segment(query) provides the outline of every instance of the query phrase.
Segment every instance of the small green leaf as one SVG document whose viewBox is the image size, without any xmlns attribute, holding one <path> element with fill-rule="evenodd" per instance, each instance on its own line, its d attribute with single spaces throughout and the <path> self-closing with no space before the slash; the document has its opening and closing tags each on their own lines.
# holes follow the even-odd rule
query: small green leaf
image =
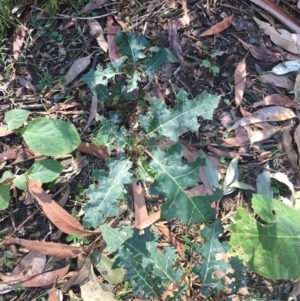
<svg viewBox="0 0 300 301">
<path fill-rule="evenodd" d="M 143 130 L 149 137 L 165 136 L 174 141 L 178 141 L 179 136 L 189 131 L 197 132 L 200 125 L 199 125 L 197 117 L 201 116 L 205 119 L 212 120 L 214 110 L 218 105 L 220 98 L 219 96 L 215 96 L 210 94 L 205 91 L 193 100 L 187 100 L 188 93 L 182 90 L 177 94 L 176 99 L 178 100 L 179 104 L 173 108 L 168 109 L 160 99 L 154 98 L 150 98 L 150 109 L 147 116 L 140 115 L 140 123 Z"/>
<path fill-rule="evenodd" d="M 27 181 L 26 174 L 21 174 L 23 175 L 18 175 L 14 178 L 13 183 L 17 188 L 21 190 L 25 190 L 27 185 Z"/>
<path fill-rule="evenodd" d="M 12 182 L 11 184 L 7 185 L 0 184 L 0 211 L 7 209 L 9 205 L 10 201 L 10 189 L 12 185 Z"/>
<path fill-rule="evenodd" d="M 262 173 L 257 176 L 256 184 L 256 188 L 257 194 L 261 194 L 266 196 L 270 198 L 273 198 L 273 192 L 271 188 L 271 177 L 270 171 L 266 170 L 265 169 Z"/>
<path fill-rule="evenodd" d="M 212 70 L 214 74 L 218 74 L 220 71 L 219 67 L 215 66 L 212 66 L 211 69 Z"/>
<path fill-rule="evenodd" d="M 5 114 L 5 118 L 4 119 L 7 125 L 9 130 L 13 130 L 19 128 L 27 119 L 30 113 L 30 111 L 21 109 L 14 109 L 9 111 Z"/>
<path fill-rule="evenodd" d="M 146 57 L 144 53 L 145 49 L 150 47 L 151 46 L 147 39 L 145 37 L 137 35 L 133 33 L 126 35 L 125 33 L 121 32 L 119 33 L 118 33 L 114 39 L 119 48 L 119 51 L 123 54 L 127 56 L 129 60 L 135 62 L 139 59 L 142 59 Z"/>
<path fill-rule="evenodd" d="M 300 212 L 280 202 L 279 200 L 271 199 L 262 195 L 254 194 L 252 200 L 252 205 L 255 213 L 258 217 L 252 217 L 253 214 L 242 208 L 238 208 L 237 211 L 231 214 L 231 225 L 224 227 L 231 232 L 230 244 L 232 248 L 232 252 L 247 263 L 250 269 L 266 278 L 275 280 L 280 279 L 290 280 L 300 276 L 299 262 L 297 260 L 299 254 L 300 238 Z"/>
<path fill-rule="evenodd" d="M 115 125 L 114 121 L 106 119 L 107 118 L 102 117 L 101 120 L 101 127 L 96 136 L 95 139 L 92 139 L 93 142 L 96 142 L 97 145 L 103 145 L 109 143 L 117 143 L 120 148 L 130 147 L 129 146 L 129 144 L 127 136 L 127 131 L 124 126 L 123 126 L 119 128 L 119 127 Z M 98 144 L 102 142 L 106 142 L 102 144 Z"/>
<path fill-rule="evenodd" d="M 97 90 L 97 87 L 99 85 L 107 86 L 108 82 L 108 80 L 114 80 L 116 75 L 122 74 L 122 65 L 127 58 L 125 55 L 117 60 L 111 63 L 108 63 L 106 69 L 104 69 L 101 65 L 97 65 L 96 72 L 95 70 L 91 70 L 81 78 L 82 81 L 88 85 L 91 90 L 94 94 L 100 93 L 106 94 L 103 87 L 99 88 L 101 90 Z"/>
<path fill-rule="evenodd" d="M 6 181 L 10 179 L 12 180 L 15 176 L 12 172 L 8 171 L 5 171 L 2 176 L 0 180 L 0 183 L 4 183 Z"/>
<path fill-rule="evenodd" d="M 203 59 L 202 64 L 205 68 L 211 68 L 211 64 L 210 61 L 206 60 L 204 60 Z"/>
<path fill-rule="evenodd" d="M 144 71 L 146 75 L 148 75 L 152 77 L 154 77 L 154 72 L 156 71 L 160 71 L 161 69 L 162 64 L 167 62 L 171 63 L 175 63 L 178 62 L 177 58 L 174 56 L 170 50 L 166 48 L 153 47 L 149 49 L 151 51 L 149 56 L 145 61 Z"/>
<path fill-rule="evenodd" d="M 63 168 L 63 166 L 57 161 L 49 159 L 44 159 L 33 164 L 27 172 L 27 176 L 31 179 L 42 183 L 46 183 L 54 181 L 59 175 L 61 172 Z"/>
<path fill-rule="evenodd" d="M 50 119 L 41 117 L 32 121 L 23 129 L 19 130 L 28 146 L 39 154 L 49 156 L 56 156 L 65 154 L 70 153 L 77 148 L 80 143 L 80 137 L 76 129 L 73 125 L 61 120 L 55 119 Z"/>
<path fill-rule="evenodd" d="M 124 274 L 124 270 L 121 268 L 112 268 L 114 261 L 109 258 L 105 255 L 97 250 L 93 250 L 91 254 L 91 259 L 94 265 L 107 282 L 112 285 L 120 283 L 123 281 Z"/>
</svg>

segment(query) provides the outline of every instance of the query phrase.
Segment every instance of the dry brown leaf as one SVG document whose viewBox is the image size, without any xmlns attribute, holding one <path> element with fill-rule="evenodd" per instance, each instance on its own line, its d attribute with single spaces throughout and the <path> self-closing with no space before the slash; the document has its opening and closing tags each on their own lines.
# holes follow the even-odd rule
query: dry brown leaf
<svg viewBox="0 0 300 301">
<path fill-rule="evenodd" d="M 87 123 L 82 132 L 82 133 L 86 131 L 85 130 L 89 127 L 96 116 L 97 115 L 98 107 L 98 101 L 99 103 L 97 95 L 93 95 L 92 98 L 91 102 L 90 113 Z"/>
<path fill-rule="evenodd" d="M 60 112 L 61 111 L 76 107 L 82 105 L 78 102 L 74 101 L 66 103 L 58 103 L 54 104 L 51 108 L 48 109 L 48 113 Z"/>
<path fill-rule="evenodd" d="M 0 274 L 0 279 L 5 282 L 16 282 L 22 280 L 24 280 L 31 276 L 42 272 L 46 263 L 46 255 L 36 252 L 30 252 L 25 256 L 24 256 L 9 275 Z"/>
<path fill-rule="evenodd" d="M 272 73 L 268 73 L 270 74 L 260 75 L 258 78 L 260 82 L 268 84 L 271 84 L 277 87 L 279 87 L 287 89 L 288 91 L 292 91 L 294 89 L 294 85 L 293 81 L 290 80 L 288 75 L 276 75 Z"/>
<path fill-rule="evenodd" d="M 137 182 L 134 182 L 132 186 L 133 194 L 134 210 L 135 220 L 134 227 L 138 228 L 140 228 L 135 225 L 140 225 L 140 221 L 144 218 L 148 216 L 148 212 L 146 206 L 146 204 L 143 191 L 142 186 L 137 184 Z"/>
<path fill-rule="evenodd" d="M 278 94 L 273 94 L 265 97 L 263 101 L 256 102 L 253 104 L 253 108 L 259 107 L 260 106 L 264 106 L 275 105 L 283 107 L 293 107 L 297 109 L 300 109 L 300 104 L 284 95 Z"/>
<path fill-rule="evenodd" d="M 282 60 L 283 60 L 281 55 L 280 53 L 276 53 L 262 47 L 255 46 L 247 43 L 245 42 L 241 39 L 237 37 L 236 37 L 242 44 L 245 49 L 250 51 L 251 55 L 257 59 L 266 62 L 276 62 Z"/>
<path fill-rule="evenodd" d="M 235 137 L 227 138 L 222 139 L 223 141 L 233 147 L 240 147 L 244 146 L 249 145 L 250 142 L 248 136 L 244 134 L 245 135 L 240 135 Z"/>
<path fill-rule="evenodd" d="M 14 31 L 13 36 L 13 55 L 14 59 L 17 59 L 19 57 L 21 50 L 21 49 L 23 45 L 26 33 L 25 34 L 25 29 L 23 25 L 18 25 Z"/>
<path fill-rule="evenodd" d="M 93 266 L 89 258 L 87 258 L 85 263 L 87 271 L 88 270 L 89 271 L 88 276 L 83 282 L 79 284 L 81 292 L 81 298 L 85 301 L 118 301 L 114 297 L 113 293 L 107 288 L 107 286 L 100 282 L 100 281 L 96 276 L 94 273 Z"/>
<path fill-rule="evenodd" d="M 109 16 L 108 18 L 107 16 L 107 37 L 108 49 L 109 57 L 111 61 L 114 61 L 121 57 L 121 56 L 118 52 L 118 48 L 114 40 L 115 36 L 116 36 L 117 32 L 116 28 L 113 23 L 114 23 L 113 18 Z"/>
<path fill-rule="evenodd" d="M 13 133 L 14 132 L 10 130 L 6 127 L 8 126 L 0 126 L 0 137 L 4 137 L 9 135 Z"/>
<path fill-rule="evenodd" d="M 212 195 L 214 193 L 210 186 L 209 182 L 205 173 L 204 168 L 200 166 L 199 168 L 199 172 L 198 173 L 199 177 L 201 180 L 206 190 L 207 194 Z"/>
<path fill-rule="evenodd" d="M 107 0 L 93 0 L 95 1 L 91 1 L 87 4 L 81 9 L 81 13 L 89 12 L 102 6 Z"/>
<path fill-rule="evenodd" d="M 179 61 L 182 68 L 183 67 L 185 66 L 185 61 L 182 54 L 182 49 L 180 44 L 175 23 L 171 22 L 168 25 L 168 31 L 169 35 L 170 47 L 171 50 L 175 55 Z"/>
<path fill-rule="evenodd" d="M 187 2 L 187 0 L 182 0 L 182 6 L 183 14 L 183 18 L 187 25 L 188 24 L 190 23 L 190 17 L 188 13 Z"/>
<path fill-rule="evenodd" d="M 36 92 L 36 88 L 34 86 L 30 81 L 23 78 L 19 76 L 17 76 L 18 82 L 24 87 L 29 90 L 33 91 L 34 93 Z"/>
<path fill-rule="evenodd" d="M 67 234 L 75 234 L 79 235 L 83 237 L 88 236 L 95 234 L 100 233 L 99 231 L 88 231 L 84 230 L 83 226 L 71 215 L 66 211 L 58 204 L 53 200 L 51 198 L 42 188 L 37 186 L 33 181 L 29 180 L 28 183 L 28 190 L 36 200 L 43 210 L 45 214 L 58 229 Z"/>
<path fill-rule="evenodd" d="M 90 63 L 91 59 L 91 56 L 85 56 L 87 57 L 83 57 L 76 60 L 74 62 L 68 71 L 64 76 L 65 80 L 63 84 L 65 86 L 66 86 L 70 83 L 80 74 L 87 68 Z"/>
<path fill-rule="evenodd" d="M 49 294 L 47 301 L 60 301 L 60 300 L 57 295 L 55 287 L 55 283 L 54 283 L 52 288 Z"/>
<path fill-rule="evenodd" d="M 246 65 L 245 58 L 239 62 L 235 70 L 234 76 L 235 90 L 235 102 L 237 107 L 239 107 L 242 101 L 244 93 L 246 80 L 246 76 L 247 74 L 246 69 Z"/>
<path fill-rule="evenodd" d="M 272 106 L 273 107 L 269 107 L 261 109 L 257 111 L 246 117 L 244 117 L 239 120 L 233 125 L 231 129 L 233 130 L 241 126 L 249 125 L 250 124 L 262 122 L 277 121 L 282 121 L 294 118 L 296 117 L 293 111 L 287 108 Z"/>
<path fill-rule="evenodd" d="M 156 222 L 161 218 L 161 212 L 159 211 L 156 212 L 151 214 L 141 219 L 137 222 L 135 222 L 134 226 L 131 227 L 133 227 L 142 230 L 140 229 L 144 229 L 150 226 Z"/>
<path fill-rule="evenodd" d="M 299 170 L 298 159 L 298 155 L 293 148 L 293 141 L 292 136 L 291 136 L 289 127 L 285 127 L 284 129 L 283 127 L 280 137 L 280 139 L 278 147 L 280 150 L 282 152 L 286 154 L 286 156 L 291 164 L 294 169 Z"/>
<path fill-rule="evenodd" d="M 203 184 L 199 184 L 201 185 L 198 185 L 188 190 L 186 190 L 186 193 L 190 195 L 191 196 L 206 195 L 207 193 L 205 186 Z"/>
<path fill-rule="evenodd" d="M 94 156 L 101 158 L 104 162 L 108 157 L 109 159 L 109 155 L 105 146 L 97 146 L 93 144 L 89 143 L 82 142 L 77 148 L 77 151 Z"/>
<path fill-rule="evenodd" d="M 172 233 L 169 228 L 165 226 L 162 222 L 158 222 L 158 226 L 157 224 L 158 229 L 168 240 L 172 245 L 176 248 L 179 255 L 179 256 L 184 257 L 184 253 L 182 249 L 180 244 L 176 238 Z"/>
<path fill-rule="evenodd" d="M 106 53 L 108 49 L 108 44 L 104 37 L 103 30 L 100 24 L 97 20 L 92 20 L 89 22 L 90 32 L 92 36 L 96 35 L 96 39 L 99 46 L 102 50 Z"/>
<path fill-rule="evenodd" d="M 19 149 L 10 149 L 2 153 L 0 153 L 0 159 L 1 161 L 6 160 L 11 160 L 23 157 L 21 158 L 27 159 L 35 157 L 35 155 L 33 151 L 29 149 L 21 148 Z"/>
<path fill-rule="evenodd" d="M 6 236 L 4 240 L 3 244 L 18 244 L 27 249 L 33 251 L 47 255 L 52 256 L 56 256 L 62 258 L 75 258 L 82 254 L 84 254 L 85 250 L 84 248 L 80 247 L 76 247 L 58 243 L 34 241 L 16 238 L 10 236 Z"/>
<path fill-rule="evenodd" d="M 65 189 L 64 194 L 61 198 L 57 203 L 62 207 L 64 207 L 64 206 L 66 203 L 69 197 L 70 193 L 70 187 L 69 183 L 66 187 L 66 191 Z"/>
<path fill-rule="evenodd" d="M 295 34 L 291 33 L 286 30 L 282 29 L 278 29 L 274 27 L 268 23 L 261 21 L 255 17 L 253 18 L 256 23 L 257 23 L 259 27 L 266 35 L 270 36 L 271 39 L 273 43 L 285 49 L 290 52 L 297 54 L 299 54 L 300 44 L 300 34 Z"/>
<path fill-rule="evenodd" d="M 233 15 L 231 15 L 220 22 L 213 26 L 209 29 L 203 32 L 199 37 L 207 36 L 210 35 L 214 35 L 219 33 L 223 31 L 228 28 L 231 24 L 233 19 Z"/>
<path fill-rule="evenodd" d="M 281 127 L 277 126 L 272 126 L 263 130 L 259 130 L 253 131 L 250 135 L 250 143 L 253 144 L 253 143 L 263 141 L 269 138 L 281 130 Z"/>
</svg>

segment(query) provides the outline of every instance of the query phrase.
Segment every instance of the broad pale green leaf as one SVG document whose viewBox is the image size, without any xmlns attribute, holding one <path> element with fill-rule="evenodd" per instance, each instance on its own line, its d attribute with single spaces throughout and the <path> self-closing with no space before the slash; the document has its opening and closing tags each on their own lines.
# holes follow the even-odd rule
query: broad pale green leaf
<svg viewBox="0 0 300 301">
<path fill-rule="evenodd" d="M 127 58 L 128 57 L 124 56 L 112 63 L 108 63 L 106 68 L 104 69 L 101 65 L 97 65 L 97 66 L 96 70 L 91 70 L 81 78 L 82 81 L 87 84 L 94 94 L 95 94 L 100 91 L 100 92 L 105 94 L 104 90 L 102 87 L 98 92 L 96 87 L 99 85 L 107 86 L 108 82 L 108 80 L 113 79 L 115 79 L 115 76 L 123 73 L 122 70 L 122 64 Z"/>
<path fill-rule="evenodd" d="M 215 194 L 204 196 L 190 196 L 185 190 L 189 187 L 197 186 L 200 181 L 198 174 L 199 166 L 204 165 L 206 161 L 200 158 L 189 164 L 183 164 L 182 159 L 184 149 L 182 145 L 178 143 L 169 148 L 167 152 L 163 152 L 159 149 L 155 149 L 152 153 L 152 159 L 150 166 L 158 173 L 155 182 L 150 186 L 166 196 L 166 201 L 162 206 L 162 218 L 169 220 L 177 218 L 185 224 L 213 221 L 215 217 L 215 209 L 211 207 L 212 202 L 215 201 L 221 197 L 221 190 L 216 190 Z"/>
<path fill-rule="evenodd" d="M 140 116 L 140 123 L 143 130 L 149 137 L 165 136 L 175 141 L 178 141 L 179 136 L 189 131 L 198 132 L 199 124 L 196 118 L 200 116 L 206 119 L 212 120 L 213 116 L 213 111 L 218 105 L 220 98 L 221 97 L 212 95 L 206 92 L 204 92 L 198 96 L 193 100 L 187 100 L 188 93 L 183 90 L 181 90 L 176 97 L 179 103 L 178 105 L 171 109 L 167 108 L 161 100 L 156 98 L 150 98 L 150 107 L 148 116 Z"/>
<path fill-rule="evenodd" d="M 13 130 L 19 128 L 27 119 L 30 113 L 30 111 L 21 109 L 14 109 L 7 112 L 6 111 L 5 117 L 4 119 L 7 125 L 9 130 Z"/>
<path fill-rule="evenodd" d="M 107 118 L 102 117 L 101 120 L 101 127 L 98 132 L 96 136 L 92 141 L 97 143 L 95 144 L 99 145 L 103 145 L 107 143 L 117 143 L 120 148 L 122 149 L 129 146 L 127 135 L 127 130 L 122 125 L 120 128 L 116 125 L 114 121 L 106 119 Z M 99 143 L 100 141 L 106 143 L 100 144 Z"/>
<path fill-rule="evenodd" d="M 204 240 L 204 244 L 201 246 L 197 243 L 193 244 L 193 249 L 197 252 L 202 255 L 202 260 L 201 265 L 193 267 L 193 272 L 199 276 L 201 284 L 202 284 L 201 293 L 206 296 L 210 295 L 214 292 L 223 290 L 226 286 L 225 282 L 225 278 L 217 279 L 219 278 L 214 276 L 214 273 L 219 272 L 226 274 L 228 269 L 231 267 L 229 263 L 224 260 L 217 257 L 217 255 L 225 255 L 230 247 L 226 242 L 221 243 L 219 240 L 219 235 L 223 233 L 223 229 L 220 220 L 214 221 L 214 223 L 200 231 L 199 233 Z"/>
<path fill-rule="evenodd" d="M 26 174 L 21 174 L 23 175 L 18 175 L 14 178 L 13 183 L 17 188 L 21 190 L 25 190 L 27 185 L 27 181 Z"/>
<path fill-rule="evenodd" d="M 0 211 L 7 209 L 8 205 L 9 207 L 10 199 L 10 189 L 12 185 L 13 184 L 3 185 L 5 184 L 0 184 Z"/>
<path fill-rule="evenodd" d="M 123 157 L 119 160 L 107 160 L 107 164 L 110 170 L 109 173 L 103 170 L 93 170 L 93 176 L 99 184 L 90 186 L 86 191 L 87 196 L 89 197 L 89 201 L 83 208 L 85 215 L 83 219 L 84 226 L 87 228 L 95 228 L 105 222 L 106 217 L 114 217 L 119 215 L 119 210 L 117 204 L 118 201 L 125 200 L 127 193 L 124 187 L 125 184 L 129 184 L 133 182 L 132 174 L 128 170 L 131 168 L 132 164 L 128 158 Z"/>
<path fill-rule="evenodd" d="M 114 284 L 122 283 L 124 275 L 124 270 L 121 268 L 112 268 L 114 261 L 109 258 L 105 255 L 97 250 L 93 250 L 91 254 L 91 259 L 94 265 L 102 276 L 103 276 L 108 283 L 113 285 Z"/>
<path fill-rule="evenodd" d="M 0 180 L 0 183 L 2 183 L 6 182 L 6 184 L 12 180 L 15 176 L 12 172 L 8 171 L 5 171 L 2 176 Z"/>
<path fill-rule="evenodd" d="M 175 270 L 174 265 L 178 257 L 176 250 L 172 247 L 165 247 L 162 251 L 158 252 L 158 245 L 156 241 L 156 236 L 148 229 L 145 230 L 145 234 L 141 236 L 139 234 L 139 230 L 126 227 L 115 229 L 103 224 L 101 227 L 102 234 L 107 246 L 105 250 L 111 252 L 109 253 L 117 252 L 118 256 L 115 264 L 122 267 L 128 272 L 124 277 L 124 281 L 131 281 L 134 295 L 141 295 L 145 298 L 149 298 L 159 300 L 161 295 L 171 283 L 175 283 L 179 285 L 182 279 L 183 271 L 179 269 Z"/>
<path fill-rule="evenodd" d="M 44 159 L 33 164 L 27 172 L 27 176 L 31 179 L 42 183 L 46 183 L 54 181 L 59 175 L 62 172 L 63 166 L 57 161 L 49 159 Z"/>
<path fill-rule="evenodd" d="M 129 60 L 136 62 L 138 59 L 142 59 L 146 57 L 144 53 L 145 49 L 150 47 L 150 44 L 146 38 L 132 33 L 128 35 L 122 32 L 119 32 L 114 39 L 119 48 L 119 51 L 123 54 L 127 56 Z"/>
<path fill-rule="evenodd" d="M 156 71 L 160 71 L 163 63 L 167 62 L 171 63 L 175 63 L 178 62 L 177 58 L 175 57 L 169 49 L 156 47 L 152 47 L 151 49 L 150 47 L 150 54 L 146 60 L 143 68 L 145 74 L 151 76 L 149 77 L 154 77 L 154 72 Z"/>
<path fill-rule="evenodd" d="M 255 194 L 252 199 L 252 203 L 255 213 L 259 216 L 259 220 L 255 219 L 247 210 L 240 208 L 231 215 L 232 224 L 225 228 L 232 232 L 230 240 L 230 244 L 234 253 L 241 259 L 247 262 L 250 269 L 259 274 L 269 279 L 293 279 L 300 276 L 300 270 L 298 261 L 300 240 L 300 212 L 284 204 L 277 200 L 266 197 L 262 195 Z"/>
<path fill-rule="evenodd" d="M 66 154 L 71 152 L 77 148 L 80 143 L 80 137 L 76 129 L 73 125 L 61 120 L 55 119 L 50 119 L 42 117 L 41 118 L 37 118 L 29 123 L 24 129 L 19 130 L 28 146 L 39 154 L 49 156 L 56 156 Z"/>
</svg>

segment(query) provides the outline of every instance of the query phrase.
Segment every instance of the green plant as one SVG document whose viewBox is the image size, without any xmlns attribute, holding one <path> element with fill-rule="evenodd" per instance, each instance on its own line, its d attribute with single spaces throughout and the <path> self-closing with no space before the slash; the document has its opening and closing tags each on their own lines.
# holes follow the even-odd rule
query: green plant
<svg viewBox="0 0 300 301">
<path fill-rule="evenodd" d="M 218 74 L 220 71 L 219 67 L 216 66 L 211 64 L 211 62 L 207 60 L 203 60 L 202 62 L 202 66 L 209 69 L 213 72 L 214 75 Z"/>
<path fill-rule="evenodd" d="M 80 235 L 72 234 L 74 235 L 69 235 L 66 237 L 66 241 L 68 242 L 72 242 L 75 245 L 79 244 L 83 244 L 85 245 L 89 243 L 88 239 L 85 237 L 81 237 Z"/>
<path fill-rule="evenodd" d="M 18 257 L 15 254 L 9 251 L 4 251 L 3 257 L 1 258 L 0 259 L 0 266 L 3 266 L 4 265 L 11 270 L 13 269 L 13 260 L 14 260 Z"/>
</svg>

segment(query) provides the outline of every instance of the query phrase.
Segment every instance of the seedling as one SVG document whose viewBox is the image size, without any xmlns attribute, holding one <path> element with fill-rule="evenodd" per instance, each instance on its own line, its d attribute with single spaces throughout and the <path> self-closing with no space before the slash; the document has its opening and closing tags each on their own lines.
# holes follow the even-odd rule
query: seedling
<svg viewBox="0 0 300 301">
<path fill-rule="evenodd" d="M 218 74 L 220 71 L 219 67 L 216 66 L 211 64 L 211 62 L 207 60 L 203 60 L 202 62 L 202 66 L 209 69 L 213 72 L 214 75 Z"/>
</svg>

